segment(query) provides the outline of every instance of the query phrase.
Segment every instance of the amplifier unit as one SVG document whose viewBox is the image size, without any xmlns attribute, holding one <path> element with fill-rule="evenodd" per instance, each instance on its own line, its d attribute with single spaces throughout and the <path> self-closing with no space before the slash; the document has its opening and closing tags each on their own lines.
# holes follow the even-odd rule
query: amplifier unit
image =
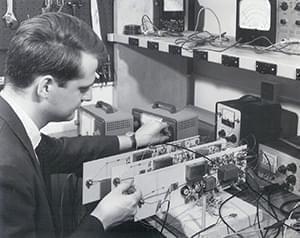
<svg viewBox="0 0 300 238">
<path fill-rule="evenodd" d="M 137 108 L 133 108 L 132 112 L 134 120 L 134 130 L 138 129 L 141 125 L 149 120 L 157 120 L 167 122 L 169 126 L 166 132 L 170 137 L 171 141 L 185 138 L 195 136 L 198 134 L 198 115 L 190 109 L 186 108 L 178 111 L 175 106 L 162 102 L 155 102 L 154 104 L 145 106 L 143 109 Z"/>
<path fill-rule="evenodd" d="M 277 183 L 283 186 L 281 187 L 300 196 L 300 156 L 300 150 L 280 140 L 277 140 L 270 143 L 263 144 L 259 144 L 259 156 L 258 173 L 263 179 L 272 183 Z"/>
<path fill-rule="evenodd" d="M 111 105 L 102 101 L 98 101 L 95 105 L 89 105 L 80 107 L 78 114 L 79 128 L 78 126 L 79 135 L 122 135 L 129 131 L 133 131 L 133 118 L 131 114 L 114 109 Z"/>
<path fill-rule="evenodd" d="M 281 108 L 280 104 L 267 102 L 262 100 L 258 97 L 250 96 L 249 94 L 238 99 L 220 102 L 216 102 L 216 139 L 225 138 L 234 145 L 238 145 L 241 140 L 250 140 L 249 136 L 254 136 L 256 141 L 263 142 L 275 139 L 279 137 L 281 130 Z"/>
</svg>

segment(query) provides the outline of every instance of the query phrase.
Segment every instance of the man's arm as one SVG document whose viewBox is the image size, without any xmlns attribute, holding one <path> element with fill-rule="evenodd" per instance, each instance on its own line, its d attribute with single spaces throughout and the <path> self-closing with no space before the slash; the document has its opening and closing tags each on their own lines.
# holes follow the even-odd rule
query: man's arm
<svg viewBox="0 0 300 238">
<path fill-rule="evenodd" d="M 73 172 L 79 168 L 81 168 L 83 162 L 98 159 L 103 157 L 134 149 L 132 145 L 132 139 L 128 136 L 125 135 L 121 136 L 87 136 L 57 139 L 42 134 L 42 139 L 36 150 L 37 155 L 40 161 L 42 169 L 46 169 L 48 173 L 69 173 Z M 168 136 L 161 134 L 162 130 L 167 127 L 166 123 L 156 121 L 152 121 L 144 125 L 136 131 L 135 135 L 136 143 L 136 147 L 141 147 L 154 144 L 161 143 L 167 140 Z"/>
<path fill-rule="evenodd" d="M 67 138 L 68 137 L 59 138 L 59 139 L 43 135 L 42 134 L 42 139 L 39 145 L 36 149 L 36 152 L 40 162 L 42 169 L 45 169 L 49 173 L 69 173 L 73 172 L 82 167 L 82 163 L 86 161 L 94 160 L 99 158 L 119 153 L 119 142 L 117 136 L 87 136 Z"/>
</svg>

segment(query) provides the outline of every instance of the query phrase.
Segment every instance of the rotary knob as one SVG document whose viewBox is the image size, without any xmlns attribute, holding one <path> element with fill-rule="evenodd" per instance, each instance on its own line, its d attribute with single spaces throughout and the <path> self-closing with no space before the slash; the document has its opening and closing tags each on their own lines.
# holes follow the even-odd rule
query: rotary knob
<svg viewBox="0 0 300 238">
<path fill-rule="evenodd" d="M 300 3 L 298 3 L 300 2 L 296 3 L 295 8 L 293 8 L 297 11 L 300 11 Z"/>
<path fill-rule="evenodd" d="M 288 184 L 295 185 L 296 183 L 296 177 L 293 175 L 289 175 L 286 179 L 286 181 Z"/>
<path fill-rule="evenodd" d="M 287 165 L 287 170 L 293 173 L 296 173 L 297 169 L 297 167 L 295 163 L 291 163 Z"/>
<path fill-rule="evenodd" d="M 219 131 L 218 134 L 220 138 L 224 138 L 226 135 L 226 133 L 224 129 L 223 129 Z"/>
<path fill-rule="evenodd" d="M 286 11 L 288 8 L 288 3 L 284 1 L 284 3 L 283 1 L 280 5 L 280 8 L 284 11 Z"/>
<path fill-rule="evenodd" d="M 286 25 L 287 24 L 287 20 L 285 19 L 281 19 L 280 22 L 281 25 Z"/>
</svg>

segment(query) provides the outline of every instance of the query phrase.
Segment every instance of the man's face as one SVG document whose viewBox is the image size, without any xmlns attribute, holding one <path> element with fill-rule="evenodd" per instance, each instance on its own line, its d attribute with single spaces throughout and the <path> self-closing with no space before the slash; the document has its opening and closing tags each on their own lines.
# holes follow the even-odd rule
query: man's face
<svg viewBox="0 0 300 238">
<path fill-rule="evenodd" d="M 93 56 L 89 54 L 83 53 L 82 56 L 82 62 L 81 66 L 82 78 L 72 80 L 67 82 L 67 83 L 64 87 L 60 87 L 55 83 L 55 90 L 52 90 L 49 98 L 50 108 L 48 112 L 50 121 L 57 121 L 72 120 L 74 117 L 75 110 L 79 107 L 82 101 L 83 96 L 87 93 L 93 84 L 95 77 L 95 72 L 97 68 L 97 63 L 98 65 L 97 59 Z"/>
</svg>

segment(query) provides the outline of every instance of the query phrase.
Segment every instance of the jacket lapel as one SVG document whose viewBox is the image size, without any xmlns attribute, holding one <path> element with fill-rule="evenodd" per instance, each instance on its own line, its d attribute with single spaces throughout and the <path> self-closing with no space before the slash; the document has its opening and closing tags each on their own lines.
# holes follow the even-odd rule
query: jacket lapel
<svg viewBox="0 0 300 238">
<path fill-rule="evenodd" d="M 1 111 L 0 117 L 4 120 L 6 121 L 10 128 L 20 141 L 29 153 L 31 161 L 30 161 L 33 165 L 37 174 L 40 177 L 42 185 L 43 186 L 45 191 L 46 191 L 44 182 L 40 167 L 37 159 L 35 154 L 30 140 L 21 121 L 13 110 L 7 102 L 0 96 L 0 113 Z"/>
</svg>

